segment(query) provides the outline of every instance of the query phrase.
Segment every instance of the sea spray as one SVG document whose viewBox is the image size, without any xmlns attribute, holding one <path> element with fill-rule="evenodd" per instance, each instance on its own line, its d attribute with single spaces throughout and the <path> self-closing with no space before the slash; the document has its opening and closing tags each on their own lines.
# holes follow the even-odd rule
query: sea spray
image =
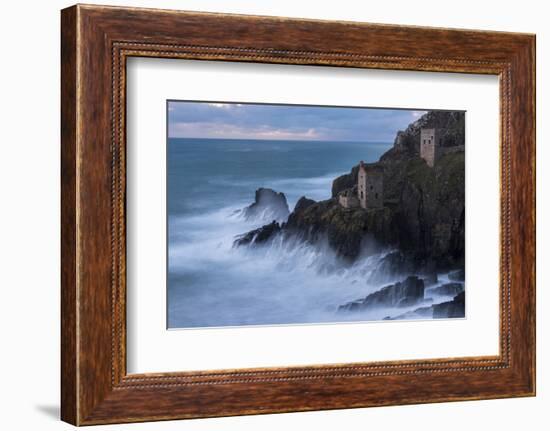
<svg viewBox="0 0 550 431">
<path fill-rule="evenodd" d="M 385 149 L 360 143 L 260 141 L 169 139 L 168 176 L 168 327 L 173 328 L 313 323 L 377 319 L 385 316 L 338 316 L 336 310 L 341 303 L 364 296 L 381 286 L 367 285 L 365 276 L 376 264 L 378 258 L 375 254 L 360 259 L 351 265 L 337 257 L 326 243 L 311 244 L 296 239 L 271 243 L 259 249 L 236 249 L 232 246 L 236 236 L 262 226 L 264 220 L 245 220 L 238 213 L 252 203 L 255 190 L 263 186 L 285 194 L 290 211 L 302 195 L 317 201 L 330 198 L 332 179 L 346 172 L 359 160 L 376 160 Z"/>
<path fill-rule="evenodd" d="M 295 237 L 279 235 L 264 245 L 255 247 L 232 247 L 236 235 L 259 226 L 259 223 L 235 216 L 237 206 L 220 209 L 204 215 L 169 219 L 170 231 L 175 239 L 169 251 L 169 274 L 171 278 L 169 310 L 169 327 L 198 327 L 318 323 L 382 319 L 393 310 L 373 310 L 360 316 L 335 313 L 339 305 L 365 296 L 381 288 L 383 284 L 367 284 L 368 276 L 377 268 L 380 262 L 391 250 L 385 250 L 360 258 L 351 264 L 339 258 L 325 240 L 312 244 Z"/>
</svg>

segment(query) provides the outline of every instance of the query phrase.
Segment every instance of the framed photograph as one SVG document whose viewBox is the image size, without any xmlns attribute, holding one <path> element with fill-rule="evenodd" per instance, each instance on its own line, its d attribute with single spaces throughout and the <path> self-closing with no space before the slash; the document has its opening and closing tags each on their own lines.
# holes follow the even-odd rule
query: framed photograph
<svg viewBox="0 0 550 431">
<path fill-rule="evenodd" d="M 365 321 L 454 318 L 465 318 L 465 112 L 320 106 L 258 104 L 169 100 L 167 104 L 168 139 L 167 146 L 168 269 L 167 280 L 167 329 L 334 323 Z"/>
<path fill-rule="evenodd" d="M 62 10 L 62 347 L 62 419 L 76 425 L 84 425 L 527 396 L 535 395 L 535 36 L 523 34 L 79 5 Z"/>
</svg>

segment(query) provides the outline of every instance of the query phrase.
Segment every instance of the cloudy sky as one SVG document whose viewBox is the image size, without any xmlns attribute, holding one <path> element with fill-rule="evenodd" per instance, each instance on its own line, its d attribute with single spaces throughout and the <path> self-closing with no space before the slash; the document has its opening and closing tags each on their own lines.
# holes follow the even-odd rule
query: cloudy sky
<svg viewBox="0 0 550 431">
<path fill-rule="evenodd" d="M 168 137 L 254 139 L 309 140 L 329 140 L 352 141 L 393 142 L 396 132 L 405 129 L 407 125 L 422 115 L 426 111 L 353 108 L 342 108 L 288 105 L 272 105 L 168 101 Z"/>
</svg>

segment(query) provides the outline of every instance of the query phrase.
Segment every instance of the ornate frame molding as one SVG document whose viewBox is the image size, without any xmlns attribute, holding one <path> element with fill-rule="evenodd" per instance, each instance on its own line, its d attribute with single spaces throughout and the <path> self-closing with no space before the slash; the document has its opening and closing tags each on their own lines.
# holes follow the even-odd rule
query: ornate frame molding
<svg viewBox="0 0 550 431">
<path fill-rule="evenodd" d="M 90 424 L 337 408 L 533 395 L 535 377 L 534 216 L 534 36 L 515 34 L 284 19 L 78 5 L 62 11 L 62 339 L 62 419 L 74 424 Z M 133 56 L 370 68 L 494 74 L 500 76 L 501 132 L 501 210 L 500 355 L 493 357 L 476 357 L 237 370 L 127 375 L 126 370 L 126 264 L 125 259 L 126 59 Z M 338 31 L 341 40 L 333 42 L 323 36 Z M 259 25 L 273 30 L 254 37 Z M 307 41 L 307 35 L 320 35 L 321 42 Z M 223 31 L 205 31 L 215 25 Z M 448 45 L 445 56 L 431 55 L 441 52 Z M 406 47 L 412 55 L 403 55 Z"/>
</svg>

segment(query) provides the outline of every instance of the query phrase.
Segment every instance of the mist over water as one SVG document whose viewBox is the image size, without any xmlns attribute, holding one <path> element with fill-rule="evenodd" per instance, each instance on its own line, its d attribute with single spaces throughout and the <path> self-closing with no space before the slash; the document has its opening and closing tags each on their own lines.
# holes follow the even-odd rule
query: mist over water
<svg viewBox="0 0 550 431">
<path fill-rule="evenodd" d="M 263 247 L 232 247 L 235 237 L 271 221 L 262 219 L 248 220 L 238 214 L 240 210 L 253 202 L 255 189 L 266 187 L 285 194 L 291 211 L 301 195 L 317 201 L 330 198 L 333 178 L 349 171 L 359 160 L 374 161 L 389 147 L 388 143 L 322 142 L 179 139 L 168 140 L 168 328 L 177 328 L 338 322 L 348 320 L 380 320 L 393 311 L 381 309 L 359 314 L 336 313 L 337 307 L 379 289 L 382 285 L 368 285 L 366 281 L 378 262 L 389 250 L 382 250 L 359 259 L 352 267 L 339 260 L 328 246 L 321 243 L 315 246 L 298 241 L 283 241 L 280 237 Z"/>
</svg>

